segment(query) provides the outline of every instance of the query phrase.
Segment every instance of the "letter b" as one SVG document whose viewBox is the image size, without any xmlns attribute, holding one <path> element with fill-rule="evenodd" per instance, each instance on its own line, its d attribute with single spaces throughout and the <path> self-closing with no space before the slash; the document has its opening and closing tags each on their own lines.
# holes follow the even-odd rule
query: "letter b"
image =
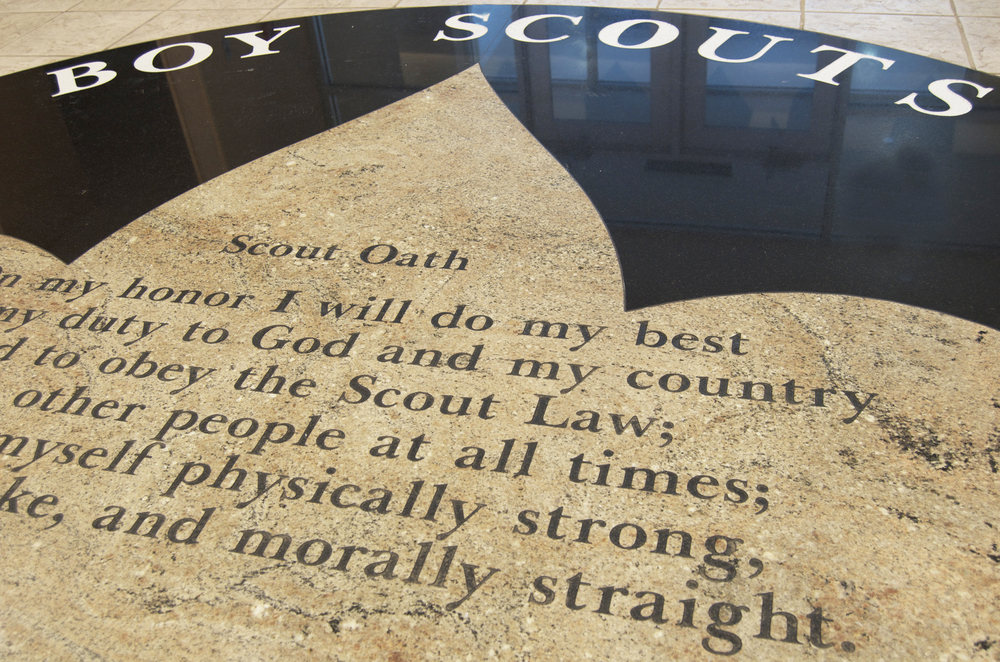
<svg viewBox="0 0 1000 662">
<path fill-rule="evenodd" d="M 131 368 L 126 373 L 126 375 L 133 376 L 140 379 L 147 377 L 155 373 L 158 367 L 158 363 L 147 360 L 151 352 L 146 351 L 141 353 Z"/>
<path fill-rule="evenodd" d="M 117 76 L 116 72 L 106 69 L 107 63 L 98 61 L 74 65 L 74 66 L 50 72 L 47 74 L 55 76 L 57 91 L 52 97 L 62 96 L 66 94 L 96 87 L 111 81 Z M 94 78 L 93 82 L 82 85 L 78 82 L 84 78 Z M 75 73 L 79 68 L 84 70 L 80 74 Z"/>
<path fill-rule="evenodd" d="M 636 346 L 645 346 L 654 348 L 659 347 L 665 344 L 667 340 L 667 336 L 663 332 L 648 329 L 648 321 L 641 321 L 636 341 Z M 648 336 L 652 336 L 656 339 L 651 343 L 647 341 Z"/>
</svg>

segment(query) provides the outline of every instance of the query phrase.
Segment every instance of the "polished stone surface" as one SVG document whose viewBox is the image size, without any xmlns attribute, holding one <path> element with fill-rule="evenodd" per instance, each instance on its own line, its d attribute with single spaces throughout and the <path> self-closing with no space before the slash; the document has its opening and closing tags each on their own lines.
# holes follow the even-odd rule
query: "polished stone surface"
<svg viewBox="0 0 1000 662">
<path fill-rule="evenodd" d="M 158 43 L 206 43 L 205 62 L 190 66 L 191 47 L 168 48 L 172 62 L 146 65 L 170 71 L 143 73 L 132 62 L 154 47 L 140 44 L 107 53 L 100 66 L 122 74 L 120 80 L 68 92 L 70 85 L 87 86 L 86 60 L 50 68 L 5 77 L 0 111 L 9 117 L 51 117 L 13 130 L 5 152 L 24 156 L 8 160 L 0 179 L 6 197 L 2 229 L 70 261 L 114 230 L 193 186 L 272 151 L 385 106 L 481 61 L 486 77 L 511 110 L 584 188 L 607 224 L 621 261 L 628 309 L 693 298 L 750 292 L 800 291 L 865 296 L 921 306 L 1000 327 L 1000 303 L 977 283 L 1000 279 L 1000 249 L 995 216 L 1000 159 L 995 142 L 997 79 L 971 70 L 849 40 L 720 19 L 595 7 L 536 23 L 531 16 L 572 10 L 483 5 L 470 10 L 481 17 L 434 40 L 418 37 L 454 14 L 448 7 L 334 15 L 260 26 L 279 49 L 247 67 L 251 44 L 225 29 Z M 633 48 L 653 35 L 657 20 L 670 27 L 657 48 Z M 623 21 L 642 21 L 618 37 L 600 37 L 600 30 Z M 504 30 L 515 20 L 532 25 L 518 41 Z M 854 64 L 839 59 L 846 51 L 861 53 Z M 126 116 L 115 111 L 124 102 L 133 106 Z M 928 92 L 936 80 L 946 87 Z"/>
<path fill-rule="evenodd" d="M 996 645 L 998 451 L 996 411 L 1000 350 L 992 330 L 926 310 L 854 297 L 781 294 L 709 298 L 623 313 L 618 266 L 603 224 L 579 187 L 511 115 L 474 68 L 374 113 L 226 173 L 127 226 L 68 267 L 15 241 L 0 252 L 4 273 L 25 278 L 6 291 L 5 303 L 35 312 L 11 318 L 3 370 L 4 433 L 28 439 L 23 450 L 5 448 L 0 495 L 31 494 L 0 514 L 0 554 L 15 561 L 0 568 L 2 641 L 7 659 L 427 659 L 563 660 L 583 650 L 596 659 L 799 659 L 810 653 L 829 659 L 973 659 Z M 56 276 L 78 281 L 67 294 L 35 285 Z"/>
<path fill-rule="evenodd" d="M 214 46 L 204 64 L 160 75 L 130 70 L 152 43 L 7 77 L 8 93 L 3 227 L 30 234 L 56 209 L 71 232 L 37 232 L 38 240 L 79 255 L 70 265 L 16 237 L 0 237 L 0 613 L 0 654 L 11 660 L 460 660 L 666 659 L 985 660 L 999 651 L 1000 349 L 995 328 L 925 308 L 848 294 L 754 291 L 769 283 L 824 274 L 823 284 L 878 285 L 910 297 L 936 293 L 923 279 L 932 268 L 972 284 L 933 301 L 946 310 L 991 287 L 971 269 L 991 265 L 995 229 L 987 223 L 998 145 L 992 93 L 975 100 L 969 113 L 938 118 L 894 102 L 944 77 L 993 86 L 986 74 L 829 37 L 717 19 L 579 8 L 516 7 L 516 19 L 541 11 L 574 15 L 525 28 L 527 38 L 567 38 L 541 45 L 501 37 L 510 7 L 491 7 L 483 45 L 430 39 L 458 9 L 346 14 L 308 21 L 274 41 L 275 55 L 244 60 L 251 47 L 225 35 L 292 25 L 281 23 L 178 38 Z M 679 37 L 653 51 L 609 47 L 606 25 L 632 18 L 671 22 Z M 53 70 L 99 57 L 120 75 L 104 85 L 52 98 Z M 866 60 L 826 83 L 800 77 L 830 63 L 808 52 L 822 43 L 894 60 L 888 71 Z M 711 29 L 742 30 L 716 56 L 750 58 L 768 35 L 788 39 L 753 63 L 723 63 L 697 53 Z M 914 101 L 933 113 L 963 105 L 939 89 Z M 628 297 L 663 295 L 671 302 L 624 311 Z M 150 211 L 124 226 L 106 210 Z M 720 297 L 719 284 L 751 287 Z M 989 298 L 968 316 L 990 315 Z"/>
<path fill-rule="evenodd" d="M 919 305 L 992 325 L 1000 326 L 1000 305 L 990 289 L 976 285 L 1000 281 L 1000 227 L 997 222 L 1000 152 L 994 138 L 1000 129 L 996 102 L 986 94 L 961 115 L 946 118 L 925 91 L 936 80 L 966 80 L 984 90 L 999 87 L 995 78 L 904 53 L 798 32 L 697 17 L 643 14 L 643 20 L 665 20 L 678 28 L 682 37 L 653 51 L 613 48 L 597 37 L 604 27 L 637 16 L 614 9 L 588 10 L 574 31 L 554 27 L 551 36 L 572 35 L 557 42 L 516 47 L 500 39 L 484 55 L 480 65 L 501 99 L 583 187 L 607 224 L 622 264 L 627 309 L 703 296 L 749 292 L 805 291 L 859 295 Z M 869 58 L 837 74 L 814 76 L 843 54 L 816 56 L 817 47 L 863 53 Z M 713 35 L 729 35 L 714 52 L 698 52 Z M 900 102 L 923 89 L 915 104 L 932 115 Z M 649 32 L 632 32 L 630 45 L 651 38 Z"/>
<path fill-rule="evenodd" d="M 889 14 L 905 20 L 893 21 L 894 30 L 881 32 L 882 45 L 927 55 L 925 48 L 936 45 L 905 16 L 942 16 L 941 0 L 902 0 L 890 3 L 829 4 L 825 3 L 775 3 L 769 0 L 742 3 L 734 11 L 729 3 L 689 3 L 652 0 L 648 8 L 725 17 L 813 30 L 812 19 L 829 12 L 862 14 L 870 20 L 882 20 Z M 113 0 L 96 3 L 90 0 L 74 1 L 0 0 L 0 13 L 4 18 L 34 12 L 68 12 L 63 30 L 87 38 L 88 33 L 77 28 L 77 15 L 93 11 L 155 11 L 157 20 L 170 24 L 172 8 L 178 0 Z M 969 41 L 980 41 L 978 48 L 996 52 L 1000 44 L 997 33 L 970 34 L 968 17 L 983 16 L 1000 17 L 1000 6 L 992 0 L 957 0 L 947 13 L 955 19 L 946 41 L 960 40 L 965 47 L 965 55 L 953 61 L 959 64 L 997 73 L 1000 67 L 987 67 L 984 60 L 973 56 Z M 309 15 L 340 12 L 346 9 L 374 9 L 439 4 L 431 0 L 273 0 L 264 20 L 276 20 Z M 0 72 L 6 73 L 106 48 L 108 44 L 97 42 L 91 34 L 88 44 L 75 51 L 57 50 L 43 39 L 26 40 L 25 46 L 41 43 L 46 55 L 30 56 L 19 54 L 0 56 Z M 858 34 L 852 34 L 848 26 L 834 26 L 833 33 L 850 38 L 863 38 Z M 140 40 L 130 33 L 113 45 L 126 45 Z M 234 0 L 233 7 L 238 11 L 244 7 L 241 0 Z M 176 32 L 150 35 L 157 38 L 180 34 Z M 213 26 L 203 23 L 191 30 L 206 29 Z M 234 15 L 228 24 L 233 26 L 241 21 Z M 609 1 L 605 6 L 617 6 L 617 2 Z"/>
</svg>

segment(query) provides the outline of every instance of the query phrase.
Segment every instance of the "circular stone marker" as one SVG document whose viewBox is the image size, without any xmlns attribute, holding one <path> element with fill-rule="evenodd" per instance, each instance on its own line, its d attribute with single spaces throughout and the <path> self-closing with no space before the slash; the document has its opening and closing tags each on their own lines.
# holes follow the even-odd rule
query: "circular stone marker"
<svg viewBox="0 0 1000 662">
<path fill-rule="evenodd" d="M 24 167 L 6 174 L 0 266 L 0 463 L 0 599 L 4 652 L 11 659 L 716 659 L 993 659 L 998 641 L 1000 344 L 996 301 L 996 78 L 925 58 L 823 35 L 721 19 L 597 8 L 484 6 L 359 12 L 233 28 L 120 49 L 1 78 L 3 113 L 30 118 L 6 148 Z"/>
</svg>

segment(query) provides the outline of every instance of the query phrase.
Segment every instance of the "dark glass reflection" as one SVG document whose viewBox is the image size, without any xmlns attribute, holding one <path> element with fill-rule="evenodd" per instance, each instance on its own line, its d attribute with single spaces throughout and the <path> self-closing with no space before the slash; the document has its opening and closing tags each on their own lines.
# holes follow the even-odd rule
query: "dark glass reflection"
<svg viewBox="0 0 1000 662">
<path fill-rule="evenodd" d="M 484 54 L 480 67 L 510 109 L 581 185 L 603 217 L 618 252 L 629 309 L 691 298 L 751 292 L 807 292 L 852 294 L 923 306 L 1000 328 L 1000 301 L 991 290 L 1000 280 L 1000 112 L 1000 90 L 979 100 L 968 85 L 954 88 L 974 102 L 974 111 L 959 117 L 930 116 L 895 102 L 916 91 L 920 107 L 937 112 L 949 107 L 926 91 L 930 82 L 957 78 L 1000 89 L 997 78 L 918 56 L 833 37 L 723 19 L 593 8 L 525 7 L 514 10 L 514 19 L 538 13 L 583 16 L 577 26 L 566 20 L 538 21 L 525 34 L 536 40 L 568 36 L 554 43 L 515 43 L 503 36 Z M 601 29 L 618 21 L 639 18 L 668 22 L 680 33 L 671 43 L 643 50 L 610 47 L 596 38 Z M 863 60 L 836 77 L 835 86 L 796 75 L 815 73 L 842 55 L 836 52 L 811 53 L 822 44 L 895 61 L 887 70 L 874 60 Z M 698 48 L 717 32 L 711 28 L 739 31 L 714 53 L 730 61 L 754 57 L 773 37 L 782 39 L 756 61 L 742 63 L 718 62 L 698 54 Z M 653 27 L 647 24 L 626 29 L 618 42 L 627 46 L 646 42 Z"/>
<path fill-rule="evenodd" d="M 0 146 L 0 229 L 71 261 L 105 237 L 154 207 L 230 169 L 394 102 L 479 62 L 496 94 L 581 185 L 602 215 L 619 254 L 628 308 L 723 294 L 794 291 L 859 295 L 926 307 L 1000 328 L 1000 302 L 991 291 L 1000 280 L 1000 79 L 956 66 L 840 38 L 728 20 L 617 9 L 483 5 L 362 12 L 297 19 L 214 31 L 122 48 L 0 78 Z M 158 46 L 186 42 L 208 43 L 214 53 L 198 65 L 151 75 L 134 70 L 136 58 Z M 934 113 L 950 106 L 926 91 L 929 83 L 947 78 L 999 89 L 979 100 L 967 84 L 953 88 L 973 104 L 972 112 L 953 117 L 934 117 L 897 102 L 916 91 L 919 106 Z M 53 70 L 100 60 L 120 76 L 92 90 L 54 97 Z M 876 60 L 865 59 L 835 76 L 836 85 L 805 78 L 836 61 L 841 52 L 812 52 L 828 46 L 893 61 L 887 70 Z M 449 17 L 475 12 L 488 34 L 466 41 L 433 40 Z M 244 59 L 251 47 L 226 35 L 258 31 L 265 40 L 289 25 L 299 25 L 274 43 L 281 55 Z M 517 42 L 504 33 L 511 21 L 545 13 L 574 17 L 533 23 Z M 726 31 L 736 31 L 709 58 L 703 46 Z M 623 20 L 637 23 L 609 38 L 602 30 Z M 632 48 L 664 34 L 675 35 L 652 48 Z M 176 63 L 160 55 L 155 66 L 167 69 Z M 453 38 L 470 33 L 447 28 Z"/>
<path fill-rule="evenodd" d="M 460 72 L 476 62 L 480 45 L 489 39 L 467 42 L 432 41 L 435 34 L 461 8 L 443 7 L 337 14 L 217 30 L 122 48 L 0 78 L 0 141 L 4 155 L 0 168 L 0 230 L 43 248 L 69 263 L 111 233 L 164 202 L 223 172 L 394 102 Z M 213 54 L 198 65 L 165 73 L 140 73 L 133 64 L 137 57 L 160 45 L 197 41 L 212 46 Z M 46 72 L 97 60 L 107 63 L 107 68 L 118 73 L 116 79 L 99 87 L 53 98 L 54 78 Z M 244 60 L 251 47 L 225 35 L 262 30 L 261 39 L 273 37 L 276 27 L 300 25 L 273 42 L 278 54 Z M 163 57 L 187 58 L 186 51 L 157 56 L 156 67 L 177 66 Z"/>
</svg>

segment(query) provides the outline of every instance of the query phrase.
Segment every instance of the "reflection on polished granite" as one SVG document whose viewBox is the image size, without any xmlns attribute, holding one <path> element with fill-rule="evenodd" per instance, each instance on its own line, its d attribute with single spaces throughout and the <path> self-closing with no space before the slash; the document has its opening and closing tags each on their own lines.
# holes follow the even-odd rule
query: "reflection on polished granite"
<svg viewBox="0 0 1000 662">
<path fill-rule="evenodd" d="M 972 285 L 1000 279 L 1000 230 L 995 222 L 1000 174 L 996 78 L 959 66 L 835 37 L 715 18 L 614 9 L 485 5 L 339 14 L 207 32 L 158 41 L 164 53 L 143 66 L 137 64 L 152 45 L 127 46 L 93 58 L 23 72 L 1 79 L 0 112 L 12 121 L 0 174 L 4 199 L 3 230 L 70 261 L 122 226 L 173 197 L 242 164 L 392 103 L 480 62 L 487 79 L 507 106 L 579 183 L 604 218 L 619 253 L 628 309 L 700 297 L 749 292 L 809 292 L 856 295 L 918 305 L 1000 328 L 1000 306 L 989 290 Z M 121 77 L 97 84 L 102 67 Z M 179 44 L 204 44 L 201 54 Z M 270 39 L 276 51 L 254 46 Z"/>
<path fill-rule="evenodd" d="M 0 0 L 0 73 L 7 73 L 105 49 L 164 37 L 248 23 L 348 11 L 445 4 L 431 0 L 216 0 L 196 3 L 176 0 Z M 600 5 L 715 16 L 829 33 L 944 59 L 984 71 L 1000 72 L 1000 5 L 993 0 L 885 0 L 876 3 L 853 0 L 738 0 L 611 0 Z M 524 4 L 547 4 L 542 0 L 532 0 Z M 575 5 L 573 0 L 555 4 Z"/>
<path fill-rule="evenodd" d="M 125 47 L 101 54 L 101 60 L 120 78 L 93 89 L 53 96 L 54 67 L 25 71 L 0 79 L 0 116 L 12 118 L 6 138 L 7 153 L 22 156 L 0 166 L 0 183 L 7 206 L 0 225 L 5 232 L 25 239 L 69 262 L 119 227 L 194 186 L 266 154 L 387 105 L 461 71 L 475 63 L 472 45 L 426 39 L 455 11 L 450 8 L 358 13 L 346 22 L 336 15 L 283 23 L 297 27 L 279 37 L 280 52 L 260 60 L 243 60 L 252 48 L 228 35 L 266 29 L 265 40 L 282 31 L 274 25 L 220 30 L 158 42 L 162 44 L 195 41 L 211 45 L 214 54 L 199 65 L 154 75 L 137 71 L 133 61 L 154 47 L 148 44 Z M 189 48 L 171 51 L 181 64 L 188 60 Z"/>
<path fill-rule="evenodd" d="M 621 259 L 628 309 L 708 295 L 790 291 L 852 294 L 919 305 L 996 326 L 1000 325 L 1000 302 L 976 282 L 1000 282 L 1000 191 L 1000 157 L 998 97 L 981 92 L 999 86 L 996 78 L 913 55 L 819 35 L 708 18 L 648 14 L 678 27 L 678 40 L 654 49 L 612 48 L 599 38 L 601 28 L 634 16 L 616 9 L 589 9 L 570 38 L 548 44 L 521 44 L 499 39 L 482 58 L 484 74 L 511 109 L 584 188 L 607 224 Z M 945 106 L 925 92 L 935 80 L 962 80 L 979 85 L 968 113 L 953 117 L 940 116 Z M 843 53 L 823 47 L 867 54 L 867 58 L 827 81 L 803 77 L 831 66 Z M 930 114 L 899 102 L 916 90 Z M 717 51 L 702 56 L 702 44 L 728 33 Z M 633 45 L 651 37 L 650 30 L 632 35 Z"/>
<path fill-rule="evenodd" d="M 7 77 L 0 98 L 6 119 L 0 223 L 70 259 L 122 226 L 70 265 L 12 238 L 0 245 L 4 314 L 0 507 L 0 650 L 11 660 L 65 659 L 528 660 L 600 659 L 769 660 L 982 659 L 998 649 L 997 577 L 1000 350 L 994 330 L 937 312 L 858 296 L 752 293 L 776 285 L 897 297 L 990 321 L 997 240 L 991 221 L 998 149 L 992 76 L 834 37 L 718 19 L 585 8 L 484 6 L 352 14 L 226 29 L 121 49 Z M 751 292 L 622 312 L 618 264 L 598 208 L 616 240 L 630 305 L 731 291 Z M 844 50 L 865 56 L 838 70 Z"/>
</svg>

